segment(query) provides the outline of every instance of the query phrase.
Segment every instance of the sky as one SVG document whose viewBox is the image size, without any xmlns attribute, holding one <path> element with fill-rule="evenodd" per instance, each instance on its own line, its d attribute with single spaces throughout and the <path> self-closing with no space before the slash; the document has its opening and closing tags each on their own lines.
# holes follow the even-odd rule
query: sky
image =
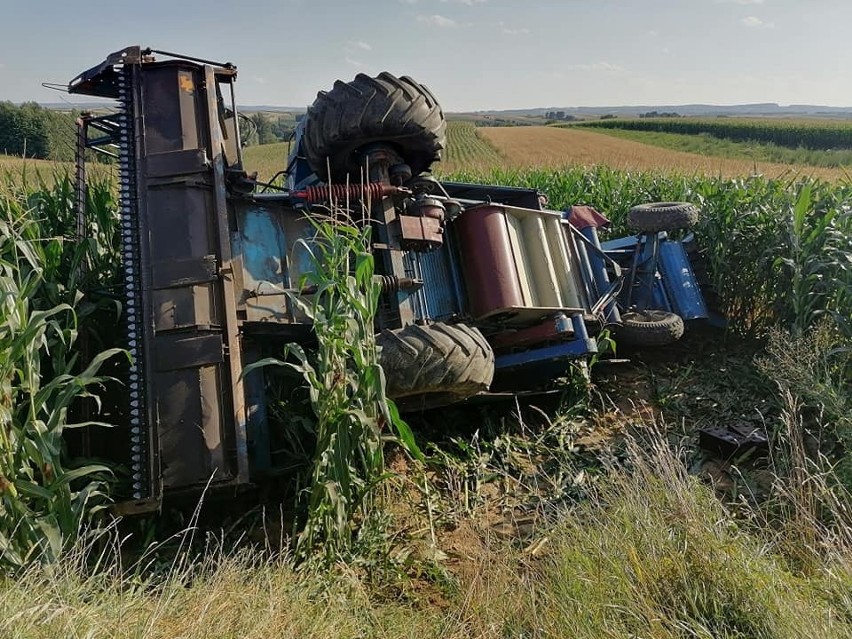
<svg viewBox="0 0 852 639">
<path fill-rule="evenodd" d="M 430 87 L 446 111 L 461 111 L 548 107 L 643 105 L 776 103 L 852 106 L 852 0 L 365 0 L 348 2 L 341 0 L 146 0 L 129 3 L 125 0 L 0 0 L 0 100 L 78 103 L 81 98 L 41 88 L 41 82 L 66 83 L 81 71 L 99 63 L 111 52 L 134 44 L 237 64 L 237 99 L 243 105 L 305 106 L 337 79 L 351 80 L 357 73 L 408 75 Z"/>
</svg>

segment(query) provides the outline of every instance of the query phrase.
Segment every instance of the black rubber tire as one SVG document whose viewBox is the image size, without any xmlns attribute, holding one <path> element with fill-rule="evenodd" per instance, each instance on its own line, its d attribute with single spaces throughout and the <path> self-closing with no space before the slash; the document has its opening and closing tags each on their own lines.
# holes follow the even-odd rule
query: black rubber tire
<svg viewBox="0 0 852 639">
<path fill-rule="evenodd" d="M 616 328 L 615 333 L 616 341 L 635 346 L 664 346 L 674 343 L 682 337 L 684 332 L 684 324 L 682 318 L 676 314 L 664 311 L 650 309 L 642 311 L 630 311 L 621 314 L 621 322 Z"/>
<path fill-rule="evenodd" d="M 697 222 L 699 215 L 698 209 L 692 203 L 680 202 L 655 202 L 632 207 L 628 213 L 628 225 L 635 230 L 642 232 L 653 232 L 667 231 L 692 228 Z"/>
<path fill-rule="evenodd" d="M 386 379 L 386 393 L 404 410 L 432 408 L 461 401 L 488 389 L 494 376 L 494 354 L 489 344 L 477 329 L 461 324 L 434 323 L 429 325 L 412 325 L 396 330 L 385 330 L 377 336 L 377 343 L 381 347 L 380 360 Z"/>
<path fill-rule="evenodd" d="M 365 145 L 376 142 L 385 142 L 393 146 L 415 175 L 427 170 L 433 162 L 439 160 L 446 143 L 446 121 L 440 105 L 428 89 L 405 75 L 398 78 L 385 71 L 374 78 L 360 73 L 350 82 L 336 81 L 330 92 L 321 91 L 307 113 L 302 148 L 311 167 L 321 179 L 328 181 L 330 168 L 333 181 L 342 182 L 347 175 L 352 179 L 360 179 L 361 161 L 356 151 Z"/>
</svg>

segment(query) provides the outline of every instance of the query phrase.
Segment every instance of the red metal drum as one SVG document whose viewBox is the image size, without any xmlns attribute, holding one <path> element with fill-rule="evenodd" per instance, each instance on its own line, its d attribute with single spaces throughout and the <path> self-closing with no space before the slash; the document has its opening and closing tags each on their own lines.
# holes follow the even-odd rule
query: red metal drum
<svg viewBox="0 0 852 639">
<path fill-rule="evenodd" d="M 476 318 L 481 318 L 501 309 L 525 306 L 516 265 L 516 260 L 510 238 L 505 212 L 502 207 L 489 205 L 469 209 L 454 223 L 460 243 L 460 254 L 472 314 Z"/>
</svg>

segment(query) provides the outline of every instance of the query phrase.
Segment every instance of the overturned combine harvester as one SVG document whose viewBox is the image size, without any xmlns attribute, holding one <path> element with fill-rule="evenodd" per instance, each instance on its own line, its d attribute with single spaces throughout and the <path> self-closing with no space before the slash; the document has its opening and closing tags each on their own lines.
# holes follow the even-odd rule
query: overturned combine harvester
<svg viewBox="0 0 852 639">
<path fill-rule="evenodd" d="M 590 207 L 574 207 L 566 212 L 546 210 L 544 196 L 536 190 L 438 181 L 427 172 L 444 149 L 446 124 L 439 104 L 426 88 L 406 77 L 360 75 L 320 93 L 297 128 L 294 150 L 286 167 L 286 189 L 262 189 L 244 172 L 232 66 L 130 46 L 69 82 L 69 92 L 116 100 L 116 113 L 80 118 L 78 135 L 78 186 L 84 190 L 86 149 L 115 153 L 119 165 L 126 345 L 133 359 L 127 374 L 126 427 L 115 429 L 95 453 L 116 457 L 131 470 L 132 490 L 125 512 L 156 509 L 164 493 L 243 484 L 272 471 L 262 368 L 242 377 L 245 366 L 261 357 L 265 343 L 311 342 L 310 325 L 290 301 L 311 261 L 301 246 L 313 240 L 312 210 L 334 200 L 359 201 L 369 208 L 376 268 L 384 292 L 376 327 L 390 394 L 404 410 L 420 410 L 489 393 L 514 392 L 539 385 L 565 371 L 567 362 L 596 352 L 595 334 L 604 326 L 614 326 L 621 340 L 658 346 L 680 338 L 686 321 L 707 316 L 682 243 L 668 239 L 665 231 L 687 228 L 697 221 L 696 208 L 679 202 L 635 206 L 628 218 L 639 234 L 600 245 L 596 231 L 607 220 Z"/>
</svg>

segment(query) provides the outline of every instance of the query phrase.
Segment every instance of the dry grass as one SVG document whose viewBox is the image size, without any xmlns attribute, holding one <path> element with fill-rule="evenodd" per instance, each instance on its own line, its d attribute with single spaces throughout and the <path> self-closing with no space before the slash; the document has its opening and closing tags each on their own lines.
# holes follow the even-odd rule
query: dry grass
<svg viewBox="0 0 852 639">
<path fill-rule="evenodd" d="M 179 555 L 171 569 L 146 578 L 116 561 L 95 572 L 86 570 L 84 552 L 50 566 L 34 566 L 16 579 L 0 578 L 0 636 L 42 639 L 57 637 L 182 637 L 186 639 L 243 637 L 404 637 L 481 638 L 524 637 L 540 639 L 617 637 L 797 639 L 801 637 L 839 638 L 850 636 L 852 571 L 841 555 L 830 553 L 806 577 L 790 569 L 782 554 L 758 532 L 733 522 L 710 488 L 688 476 L 677 456 L 651 427 L 649 443 L 627 445 L 626 471 L 613 471 L 599 481 L 584 502 L 564 511 L 554 525 L 539 529 L 523 544 L 526 549 L 485 536 L 472 524 L 459 525 L 476 539 L 460 548 L 445 545 L 443 535 L 438 538 L 448 565 L 460 551 L 469 570 L 438 578 L 444 569 L 419 557 L 378 559 L 385 567 L 341 563 L 328 570 L 296 569 L 287 558 L 274 558 L 254 553 L 225 551 L 221 542 L 210 537 L 203 557 Z M 418 574 L 422 589 L 406 592 L 398 587 L 410 582 Z"/>
<path fill-rule="evenodd" d="M 248 146 L 243 149 L 243 159 L 245 168 L 249 173 L 258 171 L 258 179 L 262 181 L 271 180 L 275 174 L 285 169 L 287 165 L 290 143 L 286 142 L 281 142 L 270 144 Z"/>
<path fill-rule="evenodd" d="M 0 154 L 0 171 L 19 171 L 25 169 L 29 170 L 50 171 L 67 166 L 67 163 L 56 162 L 48 160 L 26 159 L 19 157 Z"/>
<path fill-rule="evenodd" d="M 40 180 L 49 185 L 53 183 L 57 176 L 63 176 L 74 171 L 74 164 L 70 162 L 65 162 L 27 158 L 0 154 L 0 176 L 9 176 L 9 183 L 17 183 L 23 181 L 34 183 Z M 113 177 L 113 171 L 111 165 L 99 164 L 92 162 L 87 164 L 87 169 L 90 176 L 98 180 Z"/>
<path fill-rule="evenodd" d="M 571 165 L 605 165 L 615 169 L 646 171 L 672 171 L 734 177 L 758 173 L 770 177 L 797 174 L 809 175 L 833 181 L 848 177 L 848 172 L 841 169 L 819 168 L 738 160 L 674 151 L 577 128 L 536 127 L 500 127 L 479 129 L 479 133 L 496 147 L 507 159 L 508 165 L 522 167 L 547 167 Z"/>
</svg>

